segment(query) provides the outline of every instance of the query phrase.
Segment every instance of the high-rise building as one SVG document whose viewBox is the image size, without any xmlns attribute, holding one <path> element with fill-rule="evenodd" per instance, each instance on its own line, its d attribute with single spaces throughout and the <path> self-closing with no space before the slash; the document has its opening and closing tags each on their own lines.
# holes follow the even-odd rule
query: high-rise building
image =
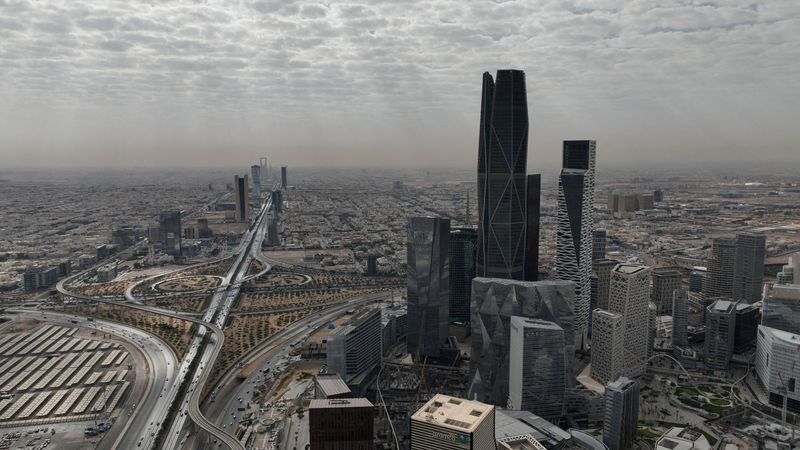
<svg viewBox="0 0 800 450">
<path fill-rule="evenodd" d="M 409 219 L 407 243 L 407 294 L 409 326 L 407 340 L 408 351 L 416 358 L 422 360 L 427 357 L 439 357 L 441 348 L 447 338 L 449 318 L 449 263 L 448 250 L 450 235 L 450 219 L 427 217 L 413 217 Z"/>
<path fill-rule="evenodd" d="M 235 198 L 235 218 L 237 222 L 248 222 L 250 218 L 250 213 L 249 196 L 248 192 L 249 188 L 248 179 L 248 175 L 244 175 L 243 177 L 236 175 L 234 180 Z"/>
<path fill-rule="evenodd" d="M 706 369 L 716 371 L 727 371 L 734 348 L 736 309 L 736 303 L 726 298 L 713 299 L 713 302 L 707 307 L 705 320 L 706 330 L 704 349 L 704 357 Z"/>
<path fill-rule="evenodd" d="M 730 299 L 733 298 L 733 292 L 734 276 L 736 253 L 736 243 L 734 239 L 726 237 L 719 237 L 712 240 L 711 257 L 709 262 L 706 276 L 703 282 L 703 286 L 702 291 L 704 299 L 723 297 Z"/>
<path fill-rule="evenodd" d="M 605 388 L 605 413 L 603 431 L 603 442 L 608 446 L 609 450 L 625 450 L 633 448 L 633 444 L 638 428 L 639 387 L 637 382 L 624 377 L 620 378 L 607 384 Z"/>
<path fill-rule="evenodd" d="M 761 324 L 775 329 L 795 334 L 800 334 L 800 285 L 775 285 L 763 303 L 762 316 Z"/>
<path fill-rule="evenodd" d="M 648 331 L 647 354 L 647 361 L 651 356 L 652 358 L 655 347 L 655 340 L 656 334 L 657 320 L 658 314 L 656 305 L 652 302 L 648 302 Z"/>
<path fill-rule="evenodd" d="M 800 388 L 797 384 L 797 380 L 800 380 L 800 335 L 795 334 L 775 329 L 765 326 L 759 326 L 758 331 L 755 365 L 756 373 L 759 381 L 769 395 L 769 403 L 777 407 L 783 407 L 784 396 L 787 397 L 787 409 L 795 413 L 800 413 Z"/>
<path fill-rule="evenodd" d="M 382 353 L 382 331 L 381 310 L 371 308 L 360 311 L 350 318 L 347 323 L 332 330 L 329 334 L 327 340 L 327 368 L 329 373 L 338 373 L 346 382 L 381 363 Z"/>
<path fill-rule="evenodd" d="M 781 285 L 800 284 L 800 253 L 797 253 L 789 257 L 787 264 L 783 266 L 781 272 L 778 273 L 776 279 L 776 284 Z"/>
<path fill-rule="evenodd" d="M 597 260 L 592 262 L 594 273 L 597 277 L 597 308 L 608 309 L 608 305 L 610 292 L 611 274 L 614 268 L 620 262 L 615 260 L 605 259 Z"/>
<path fill-rule="evenodd" d="M 762 300 L 766 238 L 763 234 L 753 233 L 737 233 L 736 238 L 736 244 L 735 265 L 733 285 L 733 300 L 751 303 Z"/>
<path fill-rule="evenodd" d="M 595 165 L 596 141 L 563 141 L 563 167 L 559 178 L 558 199 L 557 251 L 555 265 L 558 278 L 576 282 L 575 318 L 578 342 L 581 348 L 588 348 L 588 325 L 590 310 L 590 278 L 592 271 L 592 249 L 594 226 Z"/>
<path fill-rule="evenodd" d="M 609 310 L 623 316 L 625 325 L 624 342 L 625 354 L 623 360 L 622 374 L 629 377 L 636 377 L 644 374 L 648 352 L 649 331 L 648 333 L 650 286 L 650 269 L 646 266 L 630 264 L 618 264 L 611 273 L 611 289 L 609 301 Z"/>
<path fill-rule="evenodd" d="M 525 226 L 526 234 L 524 273 L 523 279 L 526 281 L 537 281 L 539 273 L 539 249 L 540 227 L 540 210 L 541 178 L 540 174 L 527 175 L 526 188 L 526 222 Z"/>
<path fill-rule="evenodd" d="M 526 238 L 538 233 L 538 197 L 530 199 L 532 205 L 528 208 L 527 163 L 528 119 L 525 79 L 524 72 L 517 70 L 499 70 L 497 74 L 496 84 L 490 73 L 484 73 L 479 136 L 478 181 L 478 204 L 479 216 L 477 254 L 477 276 L 503 278 L 520 280 L 525 278 L 525 264 L 538 263 L 538 258 L 528 257 L 525 252 L 529 247 Z M 536 179 L 531 179 L 530 191 L 538 194 Z M 536 230 L 527 230 L 527 218 L 534 215 L 536 219 L 529 225 Z"/>
<path fill-rule="evenodd" d="M 471 368 L 473 379 L 469 397 L 496 405 L 507 405 L 509 390 L 509 380 L 510 324 L 512 315 L 554 322 L 563 329 L 567 356 L 574 354 L 575 342 L 573 319 L 574 283 L 560 280 L 552 280 L 532 282 L 492 278 L 474 278 L 472 287 L 471 320 L 472 347 Z"/>
<path fill-rule="evenodd" d="M 338 398 L 336 399 L 314 399 L 310 401 L 308 413 L 309 417 L 309 436 L 310 450 L 371 450 L 375 449 L 374 426 L 374 407 L 370 401 L 364 398 Z"/>
<path fill-rule="evenodd" d="M 281 169 L 281 188 L 282 190 L 286 190 L 288 185 L 287 170 L 287 166 L 282 166 Z"/>
<path fill-rule="evenodd" d="M 181 211 L 170 211 L 168 212 L 161 212 L 159 216 L 159 234 L 162 250 L 169 255 L 180 256 L 182 247 L 181 238 L 182 234 L 181 221 Z"/>
<path fill-rule="evenodd" d="M 550 420 L 559 419 L 563 413 L 569 362 L 572 356 L 565 354 L 564 330 L 553 322 L 516 316 L 511 317 L 509 389 L 508 408 L 516 410 L 525 410 Z"/>
<path fill-rule="evenodd" d="M 656 268 L 651 271 L 652 277 L 652 286 L 650 299 L 656 306 L 658 315 L 667 315 L 671 314 L 672 302 L 674 291 L 681 289 L 682 274 L 680 270 L 673 268 Z"/>
<path fill-rule="evenodd" d="M 672 326 L 672 344 L 673 348 L 678 348 L 682 349 L 688 347 L 688 336 L 687 334 L 689 306 L 688 301 L 688 292 L 682 289 L 678 289 L 673 294 L 672 315 L 673 319 Z"/>
<path fill-rule="evenodd" d="M 495 433 L 495 410 L 494 406 L 478 402 L 437 394 L 421 408 L 411 416 L 410 425 L 410 450 L 429 450 L 433 449 L 450 450 L 483 450 L 496 448 Z"/>
<path fill-rule="evenodd" d="M 606 258 L 607 237 L 607 230 L 595 230 L 593 233 L 593 238 L 592 255 L 593 261 L 597 260 L 601 260 Z"/>
<path fill-rule="evenodd" d="M 458 228 L 451 231 L 449 239 L 449 321 L 454 322 L 467 322 L 470 318 L 470 304 L 472 279 L 476 277 L 475 254 L 477 239 L 477 231 L 473 228 Z"/>
<path fill-rule="evenodd" d="M 702 267 L 697 266 L 693 267 L 689 277 L 689 292 L 698 293 L 702 293 L 703 289 L 704 281 L 706 277 L 707 273 L 707 267 Z"/>
<path fill-rule="evenodd" d="M 757 329 L 761 318 L 761 308 L 753 304 L 746 303 L 742 301 L 736 305 L 735 331 L 734 334 L 734 352 L 739 353 L 745 352 L 755 346 L 756 342 Z"/>
<path fill-rule="evenodd" d="M 625 332 L 625 321 L 621 314 L 596 308 L 593 312 L 592 322 L 593 328 L 591 359 L 591 377 L 603 384 L 615 379 L 623 372 L 625 350 L 624 346 Z"/>
<path fill-rule="evenodd" d="M 261 193 L 261 166 L 257 165 L 251 165 L 251 180 L 253 184 L 253 190 L 252 192 L 255 197 L 260 197 Z"/>
</svg>

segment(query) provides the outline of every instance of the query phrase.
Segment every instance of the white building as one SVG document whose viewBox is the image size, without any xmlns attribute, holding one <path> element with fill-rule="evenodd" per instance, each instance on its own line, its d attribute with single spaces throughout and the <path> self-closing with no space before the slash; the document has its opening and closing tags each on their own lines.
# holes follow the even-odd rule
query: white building
<svg viewBox="0 0 800 450">
<path fill-rule="evenodd" d="M 623 359 L 622 374 L 628 377 L 637 377 L 644 374 L 648 352 L 650 338 L 649 327 L 651 323 L 649 306 L 650 300 L 650 268 L 646 266 L 630 264 L 619 264 L 612 270 L 609 303 L 609 310 L 621 315 L 624 320 L 624 347 L 625 351 Z"/>
<path fill-rule="evenodd" d="M 494 406 L 478 402 L 437 394 L 415 413 L 411 416 L 410 425 L 410 450 L 458 450 L 471 449 L 475 450 L 492 449 L 496 448 L 495 433 L 495 411 Z"/>
<path fill-rule="evenodd" d="M 679 427 L 673 427 L 664 434 L 656 443 L 656 450 L 710 450 L 712 447 L 706 437 L 701 432 Z"/>
<path fill-rule="evenodd" d="M 622 315 L 613 312 L 599 309 L 593 311 L 592 322 L 591 377 L 603 385 L 617 378 L 623 368 L 624 344 L 624 320 Z"/>
<path fill-rule="evenodd" d="M 758 330 L 756 355 L 755 362 L 757 375 L 760 382 L 768 392 L 771 404 L 782 408 L 784 389 L 788 398 L 787 405 L 790 410 L 797 411 L 800 406 L 800 383 L 796 383 L 800 378 L 800 335 L 794 334 L 764 326 L 759 326 Z"/>
</svg>

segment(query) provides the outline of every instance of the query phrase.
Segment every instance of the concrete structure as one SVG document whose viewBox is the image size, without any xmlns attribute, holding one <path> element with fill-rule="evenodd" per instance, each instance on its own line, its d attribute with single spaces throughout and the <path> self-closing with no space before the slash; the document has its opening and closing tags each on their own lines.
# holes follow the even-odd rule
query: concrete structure
<svg viewBox="0 0 800 450">
<path fill-rule="evenodd" d="M 712 241 L 711 256 L 706 277 L 703 282 L 703 298 L 706 299 L 722 297 L 732 299 L 733 297 L 733 290 L 736 250 L 736 243 L 734 239 L 725 237 L 716 238 Z"/>
<path fill-rule="evenodd" d="M 613 270 L 611 276 L 611 288 L 609 302 L 609 311 L 620 314 L 624 320 L 624 354 L 622 370 L 621 374 L 630 377 L 637 377 L 644 374 L 648 352 L 649 330 L 648 332 L 649 316 L 648 306 L 650 295 L 650 268 L 646 266 L 629 264 L 618 264 Z"/>
<path fill-rule="evenodd" d="M 169 255 L 180 256 L 182 245 L 181 238 L 182 234 L 181 215 L 181 211 L 160 212 L 159 219 L 159 235 L 162 251 Z"/>
<path fill-rule="evenodd" d="M 351 397 L 352 392 L 338 373 L 326 373 L 324 374 L 317 374 L 314 379 L 315 393 L 314 399 L 328 399 L 347 398 Z"/>
<path fill-rule="evenodd" d="M 310 450 L 374 450 L 374 407 L 370 401 L 361 397 L 352 399 L 314 399 L 310 401 L 309 410 L 309 428 Z"/>
<path fill-rule="evenodd" d="M 795 254 L 790 256 L 787 264 L 783 266 L 781 272 L 778 273 L 776 279 L 776 284 L 781 285 L 800 284 L 800 254 Z"/>
<path fill-rule="evenodd" d="M 624 368 L 624 361 L 625 351 L 624 347 L 625 329 L 625 321 L 621 314 L 597 308 L 593 313 L 593 330 L 591 360 L 591 377 L 603 384 L 615 379 L 621 374 Z"/>
<path fill-rule="evenodd" d="M 658 439 L 655 450 L 711 450 L 712 446 L 706 437 L 701 432 L 679 427 L 673 427 Z"/>
<path fill-rule="evenodd" d="M 704 281 L 708 272 L 706 267 L 695 266 L 690 273 L 689 280 L 689 291 L 695 293 L 701 293 L 703 290 Z"/>
<path fill-rule="evenodd" d="M 596 141 L 563 141 L 563 167 L 559 178 L 558 199 L 557 251 L 555 263 L 557 278 L 575 282 L 576 286 L 575 316 L 577 335 L 577 344 L 583 349 L 588 348 L 588 326 L 590 311 L 590 278 L 592 271 L 592 250 L 594 223 L 595 167 Z"/>
<path fill-rule="evenodd" d="M 603 441 L 610 450 L 625 450 L 633 448 L 633 442 L 637 433 L 638 419 L 639 387 L 637 382 L 624 377 L 620 378 L 607 384 L 605 390 L 605 413 L 603 431 Z"/>
<path fill-rule="evenodd" d="M 794 334 L 764 326 L 759 326 L 757 340 L 755 364 L 756 373 L 759 381 L 769 395 L 769 403 L 782 408 L 785 395 L 787 402 L 787 408 L 796 413 L 800 413 L 800 386 L 797 382 L 800 378 L 800 335 Z"/>
<path fill-rule="evenodd" d="M 373 368 L 381 362 L 382 350 L 381 340 L 382 336 L 381 313 L 380 309 L 365 309 L 355 314 L 346 324 L 336 328 L 329 333 L 327 341 L 327 364 L 329 373 L 337 373 L 347 382 L 365 371 Z"/>
<path fill-rule="evenodd" d="M 510 336 L 511 332 L 510 325 L 512 316 L 518 316 L 541 319 L 555 323 L 563 329 L 566 355 L 574 355 L 575 343 L 573 316 L 573 303 L 575 299 L 574 283 L 560 280 L 531 282 L 502 279 L 474 278 L 472 287 L 471 322 L 472 346 L 471 369 L 473 379 L 469 397 L 496 405 L 507 405 L 508 395 Z"/>
<path fill-rule="evenodd" d="M 454 322 L 468 322 L 470 317 L 471 284 L 476 275 L 475 260 L 476 256 L 477 232 L 475 228 L 457 228 L 450 231 L 448 252 L 449 258 L 449 321 Z"/>
<path fill-rule="evenodd" d="M 606 258 L 607 236 L 607 230 L 595 230 L 593 233 L 593 240 L 592 255 L 593 261 L 605 259 Z"/>
<path fill-rule="evenodd" d="M 238 222 L 248 222 L 250 219 L 250 215 L 249 192 L 248 175 L 244 175 L 243 177 L 236 175 L 234 180 L 235 214 L 235 220 Z"/>
<path fill-rule="evenodd" d="M 527 177 L 528 121 L 525 74 L 518 70 L 499 70 L 495 81 L 488 72 L 483 75 L 478 161 L 478 231 L 476 263 L 477 276 L 503 278 L 521 280 L 538 271 L 539 177 Z M 536 255 L 527 255 L 535 250 Z"/>
<path fill-rule="evenodd" d="M 762 300 L 766 238 L 763 234 L 753 233 L 737 233 L 736 238 L 736 256 L 733 285 L 733 300 L 751 303 Z"/>
<path fill-rule="evenodd" d="M 689 305 L 688 304 L 688 293 L 683 290 L 678 290 L 673 293 L 673 302 L 672 311 L 673 315 L 672 332 L 672 344 L 673 348 L 678 348 L 682 349 L 688 347 L 688 337 L 687 333 Z"/>
<path fill-rule="evenodd" d="M 256 197 L 260 197 L 261 193 L 261 166 L 257 165 L 251 165 L 251 180 L 253 186 L 252 195 Z"/>
<path fill-rule="evenodd" d="M 734 348 L 736 312 L 736 303 L 724 298 L 714 300 L 707 308 L 705 321 L 706 329 L 704 349 L 705 369 L 715 371 L 727 371 Z"/>
<path fill-rule="evenodd" d="M 572 356 L 565 353 L 564 330 L 553 322 L 516 316 L 511 317 L 509 388 L 508 408 L 516 410 L 525 410 L 548 419 L 558 419 L 563 415 L 566 385 L 569 375 L 569 361 Z"/>
<path fill-rule="evenodd" d="M 775 285 L 763 303 L 761 324 L 776 329 L 795 334 L 800 334 L 800 285 Z"/>
<path fill-rule="evenodd" d="M 410 450 L 462 450 L 466 449 L 479 450 L 492 449 L 496 448 L 495 433 L 495 410 L 494 406 L 478 402 L 437 394 L 421 408 L 411 416 L 410 425 Z"/>
<path fill-rule="evenodd" d="M 29 291 L 41 289 L 53 286 L 57 283 L 58 268 L 54 267 L 47 268 L 39 266 L 29 267 L 23 275 L 23 285 L 25 290 Z"/>
<path fill-rule="evenodd" d="M 740 302 L 736 306 L 735 331 L 734 334 L 734 353 L 742 353 L 752 348 L 756 345 L 757 330 L 761 317 L 761 309 L 757 305 Z"/>
<path fill-rule="evenodd" d="M 658 315 L 667 315 L 672 314 L 672 303 L 674 292 L 681 288 L 682 274 L 680 270 L 673 268 L 656 268 L 651 271 L 652 279 L 652 286 L 650 300 L 656 304 Z"/>
<path fill-rule="evenodd" d="M 442 346 L 446 340 L 449 320 L 449 263 L 448 248 L 450 236 L 450 219 L 427 217 L 413 217 L 409 219 L 407 243 L 407 282 L 408 316 L 409 324 L 407 342 L 409 353 L 421 361 L 428 357 L 438 358 Z"/>
</svg>

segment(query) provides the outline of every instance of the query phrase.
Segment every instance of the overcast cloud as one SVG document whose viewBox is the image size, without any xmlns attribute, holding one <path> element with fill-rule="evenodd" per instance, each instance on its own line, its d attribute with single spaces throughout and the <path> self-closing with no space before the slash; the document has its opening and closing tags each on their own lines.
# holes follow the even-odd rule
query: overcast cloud
<svg viewBox="0 0 800 450">
<path fill-rule="evenodd" d="M 800 160 L 800 0 L 702 1 L 644 0 L 502 1 L 430 0 L 335 1 L 325 2 L 278 0 L 232 1 L 176 1 L 0 0 L 0 167 L 54 165 L 246 165 L 265 154 L 288 165 L 475 164 L 482 72 L 505 67 L 526 70 L 531 124 L 529 168 L 558 160 L 561 139 L 597 138 L 599 163 L 687 160 Z"/>
</svg>

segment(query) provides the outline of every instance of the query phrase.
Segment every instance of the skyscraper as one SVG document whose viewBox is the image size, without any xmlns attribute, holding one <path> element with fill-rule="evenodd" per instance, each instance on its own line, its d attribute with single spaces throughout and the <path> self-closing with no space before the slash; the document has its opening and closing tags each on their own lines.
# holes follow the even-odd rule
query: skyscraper
<svg viewBox="0 0 800 450">
<path fill-rule="evenodd" d="M 527 164 L 528 120 L 525 78 L 524 72 L 517 70 L 499 70 L 497 74 L 496 84 L 489 72 L 484 73 L 479 136 L 478 181 L 478 202 L 479 218 L 477 264 L 477 276 L 503 278 L 520 280 L 524 278 L 526 258 L 526 235 L 526 219 L 528 215 L 527 202 L 526 170 Z"/>
<path fill-rule="evenodd" d="M 563 141 L 563 166 L 559 179 L 556 272 L 560 279 L 570 280 L 576 283 L 575 317 L 578 342 L 583 349 L 587 348 L 590 299 L 590 279 L 592 268 L 593 237 L 594 225 L 595 165 L 596 141 Z"/>
<path fill-rule="evenodd" d="M 605 259 L 606 255 L 607 237 L 607 230 L 595 230 L 593 233 L 593 239 L 592 256 L 593 260 L 598 260 Z"/>
<path fill-rule="evenodd" d="M 261 189 L 261 166 L 257 165 L 251 165 L 251 175 L 253 186 L 253 193 L 255 197 L 260 197 Z"/>
<path fill-rule="evenodd" d="M 287 172 L 287 166 L 282 166 L 281 169 L 281 188 L 286 191 L 288 183 Z"/>
<path fill-rule="evenodd" d="M 477 238 L 477 231 L 473 228 L 458 228 L 451 231 L 449 239 L 449 321 L 467 322 L 470 318 L 470 304 L 472 279 L 476 276 L 475 261 L 475 253 Z"/>
<path fill-rule="evenodd" d="M 525 250 L 524 281 L 538 281 L 539 263 L 540 211 L 541 179 L 541 174 L 527 175 L 526 188 L 526 221 L 525 228 L 526 232 L 525 243 Z"/>
<path fill-rule="evenodd" d="M 614 269 L 611 276 L 611 291 L 609 301 L 609 310 L 623 316 L 625 325 L 624 343 L 625 353 L 623 360 L 622 374 L 631 377 L 636 377 L 644 374 L 645 366 L 648 354 L 649 331 L 648 333 L 650 288 L 649 284 L 650 270 L 647 266 L 628 264 L 619 264 Z"/>
<path fill-rule="evenodd" d="M 525 410 L 550 420 L 562 417 L 568 374 L 568 364 L 572 357 L 565 354 L 564 330 L 553 322 L 516 316 L 511 317 L 509 389 L 508 408 L 516 410 Z"/>
<path fill-rule="evenodd" d="M 329 334 L 327 340 L 327 364 L 329 373 L 338 373 L 344 381 L 348 381 L 352 378 L 380 364 L 382 355 L 382 332 L 381 311 L 377 309 L 366 309 L 357 313 L 344 324 L 332 330 Z"/>
<path fill-rule="evenodd" d="M 615 379 L 623 372 L 625 350 L 624 348 L 625 326 L 623 315 L 602 309 L 593 310 L 592 327 L 593 332 L 591 358 L 591 377 L 603 384 Z"/>
<path fill-rule="evenodd" d="M 620 378 L 607 384 L 605 390 L 605 408 L 603 432 L 603 442 L 608 446 L 609 450 L 626 450 L 632 448 L 637 431 L 638 422 L 639 388 L 637 382 L 624 377 Z"/>
<path fill-rule="evenodd" d="M 672 344 L 673 348 L 686 348 L 688 345 L 687 329 L 688 325 L 688 294 L 684 289 L 680 289 L 673 292 L 672 315 L 673 319 L 672 334 Z"/>
<path fill-rule="evenodd" d="M 614 260 L 606 259 L 602 259 L 600 260 L 596 260 L 592 263 L 597 280 L 598 287 L 597 292 L 597 307 L 603 309 L 608 309 L 610 289 L 611 273 L 615 266 L 620 263 Z"/>
<path fill-rule="evenodd" d="M 762 313 L 762 324 L 775 329 L 795 334 L 800 334 L 800 285 L 779 285 L 773 287 L 771 292 L 764 301 Z"/>
<path fill-rule="evenodd" d="M 410 450 L 457 450 L 468 449 L 475 450 L 492 449 L 496 448 L 495 433 L 495 407 L 475 401 L 468 400 L 437 394 L 410 417 Z"/>
<path fill-rule="evenodd" d="M 159 235 L 163 251 L 169 255 L 180 256 L 182 247 L 181 238 L 182 234 L 181 215 L 181 211 L 160 212 L 159 219 Z"/>
<path fill-rule="evenodd" d="M 779 330 L 764 326 L 758 326 L 757 345 L 755 360 L 755 369 L 759 380 L 769 395 L 769 404 L 779 407 L 783 406 L 784 396 L 787 397 L 787 409 L 795 413 L 800 413 L 800 391 L 797 387 L 797 380 L 800 380 L 800 335 Z"/>
<path fill-rule="evenodd" d="M 736 238 L 736 253 L 733 290 L 733 300 L 742 301 L 749 303 L 760 301 L 762 297 L 766 238 L 763 234 L 753 233 L 737 233 Z"/>
<path fill-rule="evenodd" d="M 734 348 L 735 333 L 736 303 L 726 298 L 719 298 L 714 300 L 707 308 L 705 317 L 706 333 L 704 347 L 704 357 L 706 369 L 716 371 L 727 371 Z"/>
<path fill-rule="evenodd" d="M 563 329 L 566 355 L 574 355 L 575 341 L 573 319 L 574 283 L 560 280 L 552 280 L 533 282 L 491 278 L 474 278 L 472 288 L 471 318 L 472 346 L 471 368 L 473 379 L 469 397 L 477 396 L 479 400 L 499 406 L 507 405 L 509 392 L 509 380 L 510 324 L 512 316 L 519 316 L 544 320 L 555 323 Z"/>
<path fill-rule="evenodd" d="M 438 357 L 442 346 L 447 338 L 449 318 L 449 265 L 448 250 L 450 235 L 450 219 L 427 217 L 413 217 L 409 219 L 407 243 L 407 270 L 408 328 L 407 344 L 408 350 L 415 358 Z"/>
<path fill-rule="evenodd" d="M 235 198 L 235 218 L 237 222 L 248 222 L 250 218 L 250 212 L 249 197 L 248 193 L 249 189 L 248 180 L 248 175 L 244 175 L 243 177 L 236 175 L 234 180 Z"/>
<path fill-rule="evenodd" d="M 734 239 L 727 237 L 719 237 L 712 240 L 711 257 L 709 262 L 706 277 L 703 282 L 702 293 L 703 298 L 707 299 L 719 297 L 724 297 L 729 299 L 733 299 L 733 290 L 736 252 L 736 243 Z"/>
<path fill-rule="evenodd" d="M 671 314 L 673 295 L 674 291 L 680 289 L 682 277 L 680 270 L 671 268 L 656 268 L 652 270 L 652 287 L 650 300 L 655 304 L 659 315 Z"/>
</svg>

